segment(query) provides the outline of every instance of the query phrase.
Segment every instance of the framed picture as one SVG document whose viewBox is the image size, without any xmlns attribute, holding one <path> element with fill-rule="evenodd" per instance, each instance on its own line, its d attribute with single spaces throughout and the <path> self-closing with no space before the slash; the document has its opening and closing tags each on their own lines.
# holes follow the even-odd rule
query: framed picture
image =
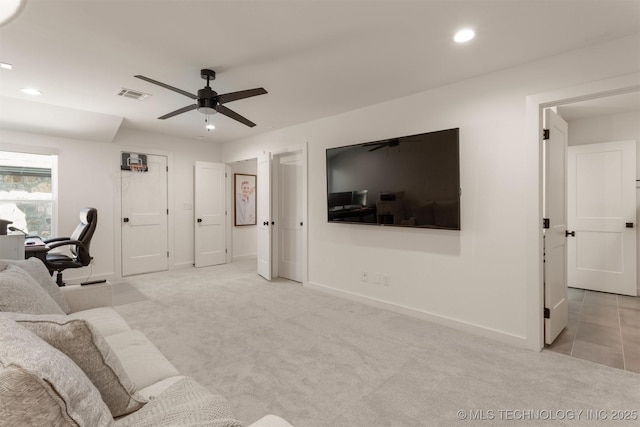
<svg viewBox="0 0 640 427">
<path fill-rule="evenodd" d="M 252 225 L 256 225 L 256 175 L 238 174 L 234 174 L 235 204 L 235 213 L 234 217 L 236 226 Z"/>
</svg>

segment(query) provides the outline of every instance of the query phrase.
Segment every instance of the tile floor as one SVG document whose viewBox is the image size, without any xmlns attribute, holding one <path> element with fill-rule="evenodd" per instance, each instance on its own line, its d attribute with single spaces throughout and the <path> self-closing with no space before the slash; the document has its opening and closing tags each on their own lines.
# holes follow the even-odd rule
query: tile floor
<svg viewBox="0 0 640 427">
<path fill-rule="evenodd" d="M 569 318 L 567 327 L 547 349 L 564 354 L 617 368 L 640 373 L 640 297 L 632 297 L 578 289 L 569 288 Z"/>
</svg>

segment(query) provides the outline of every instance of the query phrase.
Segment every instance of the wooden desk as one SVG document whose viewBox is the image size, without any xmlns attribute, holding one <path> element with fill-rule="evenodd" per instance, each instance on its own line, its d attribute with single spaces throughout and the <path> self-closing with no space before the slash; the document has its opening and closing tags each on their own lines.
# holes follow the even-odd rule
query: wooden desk
<svg viewBox="0 0 640 427">
<path fill-rule="evenodd" d="M 38 237 L 30 237 L 25 239 L 24 246 L 24 253 L 25 259 L 32 257 L 36 257 L 40 259 L 44 262 L 47 252 L 51 249 Z"/>
</svg>

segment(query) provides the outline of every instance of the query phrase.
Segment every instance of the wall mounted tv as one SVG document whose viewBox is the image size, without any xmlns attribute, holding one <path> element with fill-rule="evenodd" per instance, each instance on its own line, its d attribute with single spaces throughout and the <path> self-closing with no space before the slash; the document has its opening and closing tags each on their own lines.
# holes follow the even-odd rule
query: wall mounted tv
<svg viewBox="0 0 640 427">
<path fill-rule="evenodd" d="M 460 177 L 459 154 L 459 128 L 445 130 L 327 149 L 326 154 L 327 182 L 327 206 L 328 222 L 343 223 L 460 230 Z"/>
</svg>

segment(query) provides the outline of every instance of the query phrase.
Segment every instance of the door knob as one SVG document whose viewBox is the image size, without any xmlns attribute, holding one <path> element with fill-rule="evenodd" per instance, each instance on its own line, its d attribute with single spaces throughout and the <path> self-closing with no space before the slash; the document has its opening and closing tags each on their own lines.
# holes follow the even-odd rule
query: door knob
<svg viewBox="0 0 640 427">
<path fill-rule="evenodd" d="M 268 226 L 269 224 L 269 222 L 268 221 L 264 221 L 263 224 L 264 226 Z"/>
<path fill-rule="evenodd" d="M 570 233 L 568 230 L 566 231 L 565 232 L 566 237 L 570 236 L 575 237 L 575 231 L 571 231 Z"/>
<path fill-rule="evenodd" d="M 301 226 L 303 226 L 303 222 L 301 220 L 300 225 Z"/>
<path fill-rule="evenodd" d="M 202 221 L 201 217 L 200 219 L 199 217 L 197 220 L 198 223 L 201 223 Z"/>
<path fill-rule="evenodd" d="M 634 223 L 630 222 L 627 222 L 626 224 L 626 228 L 632 228 L 634 227 Z"/>
<path fill-rule="evenodd" d="M 125 217 L 124 219 L 123 217 L 123 222 L 127 223 L 128 221 L 129 223 L 129 218 Z"/>
</svg>

